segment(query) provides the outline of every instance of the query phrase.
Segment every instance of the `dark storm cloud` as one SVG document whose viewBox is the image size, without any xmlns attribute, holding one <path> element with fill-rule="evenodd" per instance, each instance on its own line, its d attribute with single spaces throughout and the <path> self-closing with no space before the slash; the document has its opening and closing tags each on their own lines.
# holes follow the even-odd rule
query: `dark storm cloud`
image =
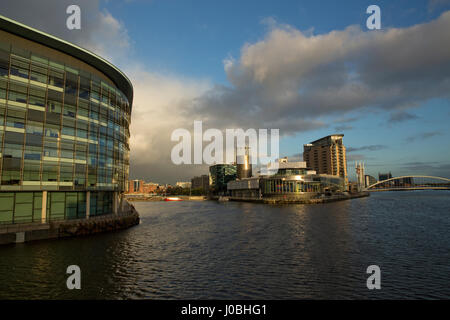
<svg viewBox="0 0 450 320">
<path fill-rule="evenodd" d="M 349 125 L 339 125 L 341 126 L 337 126 L 336 125 L 335 130 L 339 132 L 350 130 L 354 128 L 353 127 Z"/>
<path fill-rule="evenodd" d="M 354 148 L 356 147 L 349 147 L 345 150 L 348 152 L 363 151 L 376 151 L 380 150 L 385 149 L 388 147 L 384 145 L 368 145 Z"/>
<path fill-rule="evenodd" d="M 347 158 L 347 161 L 356 161 L 365 160 L 369 159 L 364 155 L 360 154 L 348 154 L 346 158 Z"/>
<path fill-rule="evenodd" d="M 414 142 L 414 141 L 427 139 L 432 137 L 441 135 L 441 132 L 437 131 L 432 131 L 434 132 L 427 132 L 415 134 L 410 136 L 405 139 L 408 142 Z"/>
<path fill-rule="evenodd" d="M 400 112 L 395 112 L 391 114 L 388 120 L 391 123 L 397 123 L 406 121 L 411 120 L 418 119 L 419 117 L 417 115 L 413 114 L 403 111 L 398 111 Z"/>
</svg>

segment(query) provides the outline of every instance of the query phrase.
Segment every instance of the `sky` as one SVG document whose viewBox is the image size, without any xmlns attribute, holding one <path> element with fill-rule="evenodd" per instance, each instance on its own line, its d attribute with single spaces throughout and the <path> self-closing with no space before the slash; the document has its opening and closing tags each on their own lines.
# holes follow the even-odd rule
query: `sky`
<svg viewBox="0 0 450 320">
<path fill-rule="evenodd" d="M 82 46 L 106 58 L 123 70 L 133 83 L 134 93 L 130 141 L 131 145 L 130 177 L 161 183 L 189 181 L 192 176 L 207 173 L 207 165 L 174 165 L 169 157 L 176 143 L 170 140 L 171 134 L 177 127 L 192 131 L 194 120 L 202 120 L 204 128 L 244 128 L 276 128 L 280 130 L 280 155 L 295 160 L 301 159 L 304 144 L 330 134 L 343 133 L 347 151 L 349 178 L 354 179 L 354 161 L 364 161 L 367 173 L 377 177 L 379 172 L 392 172 L 393 176 L 410 175 L 430 175 L 450 178 L 450 0 L 396 1 L 277 1 L 128 0 L 43 0 L 39 1 L 1 0 L 0 14 L 14 19 Z M 66 25 L 66 7 L 75 3 L 81 7 L 81 30 L 67 30 Z M 381 30 L 368 30 L 366 8 L 374 3 L 381 8 Z"/>
</svg>

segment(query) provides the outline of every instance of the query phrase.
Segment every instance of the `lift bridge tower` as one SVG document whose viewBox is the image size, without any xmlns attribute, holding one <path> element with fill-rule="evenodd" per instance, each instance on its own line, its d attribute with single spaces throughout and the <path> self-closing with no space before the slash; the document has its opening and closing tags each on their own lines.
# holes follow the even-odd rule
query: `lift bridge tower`
<svg viewBox="0 0 450 320">
<path fill-rule="evenodd" d="M 357 178 L 357 182 L 358 192 L 360 192 L 364 190 L 365 188 L 365 170 L 364 163 L 362 162 L 355 162 L 355 167 Z"/>
</svg>

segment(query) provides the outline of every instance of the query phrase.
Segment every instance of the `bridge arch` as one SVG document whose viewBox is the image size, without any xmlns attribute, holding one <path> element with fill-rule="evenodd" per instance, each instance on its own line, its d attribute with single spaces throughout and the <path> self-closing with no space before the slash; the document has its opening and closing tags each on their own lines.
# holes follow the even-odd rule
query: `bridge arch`
<svg viewBox="0 0 450 320">
<path fill-rule="evenodd" d="M 411 175 L 405 176 L 395 177 L 378 182 L 371 185 L 366 188 L 367 191 L 375 190 L 397 190 L 401 189 L 403 190 L 426 189 L 450 189 L 450 179 L 442 177 L 431 176 L 421 175 Z M 437 183 L 431 183 L 428 181 L 440 181 Z M 418 178 L 420 182 L 416 183 Z"/>
</svg>

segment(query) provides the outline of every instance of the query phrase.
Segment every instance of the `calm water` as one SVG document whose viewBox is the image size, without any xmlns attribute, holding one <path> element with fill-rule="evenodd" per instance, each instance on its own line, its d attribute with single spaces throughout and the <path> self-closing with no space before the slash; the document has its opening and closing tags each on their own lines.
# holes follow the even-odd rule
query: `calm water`
<svg viewBox="0 0 450 320">
<path fill-rule="evenodd" d="M 223 299 L 287 299 L 424 298 L 431 299 L 450 298 L 450 191 L 417 191 L 375 193 L 367 198 L 321 205 L 304 205 L 272 206 L 248 203 L 186 202 L 152 202 L 135 204 L 141 216 L 141 225 L 124 231 L 87 237 L 4 246 L 0 247 L 0 298 L 63 299 L 69 298 L 118 299 L 182 299 L 212 298 Z M 82 271 L 82 289 L 70 291 L 65 286 L 67 265 L 79 265 Z M 373 264 L 379 265 L 382 273 L 381 283 L 382 289 L 369 291 L 366 287 L 366 267 Z"/>
</svg>

